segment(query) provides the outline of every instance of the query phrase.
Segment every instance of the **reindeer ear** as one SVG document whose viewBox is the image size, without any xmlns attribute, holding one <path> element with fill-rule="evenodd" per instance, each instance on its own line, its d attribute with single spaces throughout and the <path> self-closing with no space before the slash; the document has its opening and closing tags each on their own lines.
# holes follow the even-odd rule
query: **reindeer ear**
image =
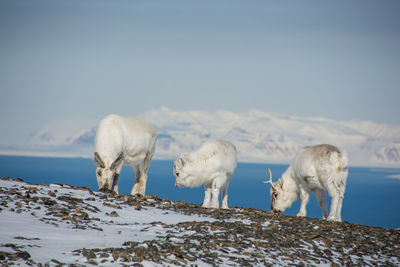
<svg viewBox="0 0 400 267">
<path fill-rule="evenodd" d="M 185 164 L 183 159 L 180 157 L 176 160 L 175 164 L 175 168 L 177 169 L 181 169 L 184 165 Z"/>
<path fill-rule="evenodd" d="M 276 191 L 274 190 L 276 190 L 274 184 L 272 182 L 271 185 L 272 190 Z"/>
<path fill-rule="evenodd" d="M 96 151 L 94 154 L 94 161 L 95 165 L 101 168 L 105 168 L 105 165 L 99 154 Z"/>
<path fill-rule="evenodd" d="M 281 177 L 278 181 L 278 185 L 282 190 L 283 188 L 283 180 Z"/>
<path fill-rule="evenodd" d="M 123 152 L 121 152 L 118 156 L 116 160 L 112 163 L 110 168 L 111 170 L 115 170 L 118 165 L 120 164 L 123 159 Z"/>
</svg>

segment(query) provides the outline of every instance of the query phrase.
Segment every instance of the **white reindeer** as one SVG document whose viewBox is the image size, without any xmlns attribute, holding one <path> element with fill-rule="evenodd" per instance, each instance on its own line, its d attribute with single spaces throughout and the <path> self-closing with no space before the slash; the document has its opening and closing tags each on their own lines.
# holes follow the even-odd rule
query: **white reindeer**
<svg viewBox="0 0 400 267">
<path fill-rule="evenodd" d="M 296 155 L 292 163 L 282 176 L 276 183 L 272 183 L 272 176 L 269 168 L 270 180 L 263 182 L 272 184 L 270 192 L 271 196 L 271 208 L 272 212 L 280 212 L 290 207 L 295 200 L 301 199 L 301 206 L 297 216 L 306 216 L 306 206 L 309 200 L 309 196 L 310 192 L 315 192 L 324 217 L 322 218 L 334 221 L 341 221 L 341 211 L 348 173 L 348 161 L 346 153 L 341 151 L 336 147 L 331 145 L 321 144 L 323 145 L 310 146 L 302 148 Z M 327 211 L 324 188 L 326 189 L 331 197 L 331 204 L 329 216 Z"/>
<path fill-rule="evenodd" d="M 226 141 L 211 139 L 206 142 L 197 150 L 185 156 L 179 157 L 174 163 L 174 173 L 176 177 L 175 187 L 182 187 L 186 186 L 191 187 L 197 187 L 204 184 L 205 188 L 205 195 L 202 207 L 209 208 L 219 208 L 219 193 L 221 189 L 221 208 L 226 209 L 228 208 L 228 197 L 227 190 L 233 174 L 235 170 L 237 162 L 237 151 L 234 145 Z"/>
<path fill-rule="evenodd" d="M 133 168 L 136 176 L 134 185 L 131 192 L 131 195 L 139 194 L 144 195 L 146 186 L 147 176 L 147 172 L 154 152 L 157 135 L 154 129 L 146 123 L 134 118 L 127 117 L 123 117 L 116 115 L 109 115 L 100 122 L 96 133 L 95 142 L 94 162 L 97 167 L 96 171 L 99 188 L 100 191 L 113 191 L 118 194 L 118 182 L 121 169 L 124 164 L 129 165 Z"/>
</svg>

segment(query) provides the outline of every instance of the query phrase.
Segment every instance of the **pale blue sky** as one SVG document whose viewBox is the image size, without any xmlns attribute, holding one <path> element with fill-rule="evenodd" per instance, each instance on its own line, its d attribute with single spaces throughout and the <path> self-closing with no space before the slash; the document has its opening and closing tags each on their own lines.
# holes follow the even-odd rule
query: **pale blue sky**
<svg viewBox="0 0 400 267">
<path fill-rule="evenodd" d="M 237 112 L 255 109 L 293 115 L 330 118 L 340 120 L 367 120 L 400 125 L 400 1 L 217 1 L 151 1 L 117 0 L 113 1 L 65 0 L 32 1 L 0 0 L 0 120 L 1 126 L 0 141 L 17 140 L 46 124 L 61 120 L 99 120 L 109 112 L 134 116 L 163 105 L 178 110 L 212 110 L 223 109 Z"/>
</svg>

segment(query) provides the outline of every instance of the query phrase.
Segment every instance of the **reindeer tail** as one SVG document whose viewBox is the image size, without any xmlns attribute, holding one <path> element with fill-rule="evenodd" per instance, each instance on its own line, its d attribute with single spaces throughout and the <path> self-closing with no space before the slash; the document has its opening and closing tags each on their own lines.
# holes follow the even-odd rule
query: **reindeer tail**
<svg viewBox="0 0 400 267">
<path fill-rule="evenodd" d="M 330 162 L 336 169 L 338 177 L 338 181 L 341 186 L 341 187 L 345 188 L 345 186 L 348 174 L 348 159 L 347 154 L 345 151 L 339 152 L 340 151 L 335 151 L 331 153 L 330 158 Z"/>
<path fill-rule="evenodd" d="M 336 176 L 335 183 L 337 186 L 342 198 L 343 198 L 344 193 L 348 176 L 348 159 L 347 154 L 345 151 L 339 152 L 340 151 L 335 151 L 330 155 L 330 159 L 332 166 L 335 166 L 336 170 Z"/>
<path fill-rule="evenodd" d="M 333 151 L 330 156 L 330 162 L 332 166 L 336 166 L 338 172 L 347 172 L 348 166 L 348 159 L 346 151 L 339 152 L 337 151 Z"/>
</svg>

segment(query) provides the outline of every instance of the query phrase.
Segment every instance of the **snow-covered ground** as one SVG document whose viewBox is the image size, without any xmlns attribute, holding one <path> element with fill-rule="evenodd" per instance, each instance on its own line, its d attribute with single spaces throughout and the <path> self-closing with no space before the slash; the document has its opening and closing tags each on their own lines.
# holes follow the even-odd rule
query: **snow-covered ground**
<svg viewBox="0 0 400 267">
<path fill-rule="evenodd" d="M 165 235 L 168 229 L 162 228 L 162 224 L 175 224 L 188 221 L 212 221 L 216 219 L 194 215 L 189 216 L 170 211 L 164 211 L 155 207 L 141 207 L 139 211 L 135 206 L 121 207 L 116 210 L 114 205 L 107 206 L 97 195 L 86 190 L 71 189 L 66 186 L 55 185 L 45 186 L 34 186 L 11 181 L 0 181 L 0 187 L 8 188 L 12 192 L 29 192 L 29 196 L 38 198 L 27 203 L 19 200 L 15 202 L 11 200 L 17 195 L 9 195 L 1 194 L 2 209 L 0 219 L 0 251 L 15 252 L 4 244 L 14 244 L 23 250 L 27 250 L 35 262 L 50 262 L 53 258 L 60 262 L 77 263 L 86 263 L 81 256 L 74 255 L 73 251 L 83 248 L 95 248 L 118 247 L 128 240 L 139 242 L 156 239 L 159 235 Z M 92 218 L 84 223 L 76 223 L 68 217 L 70 213 L 85 214 L 84 218 Z M 77 199 L 75 208 L 64 201 L 60 200 L 60 196 L 64 196 L 66 200 Z M 87 204 L 80 201 L 86 200 Z M 160 224 L 152 224 L 159 221 Z M 61 213 L 64 209 L 66 214 Z"/>
<path fill-rule="evenodd" d="M 84 266 L 91 264 L 106 266 L 122 266 L 126 264 L 140 263 L 145 266 L 182 266 L 195 265 L 199 266 L 270 265 L 280 266 L 289 265 L 325 266 L 334 263 L 338 265 L 374 265 L 399 266 L 400 262 L 400 234 L 398 230 L 331 222 L 315 219 L 293 217 L 282 215 L 275 215 L 256 209 L 232 208 L 228 210 L 206 209 L 196 205 L 159 199 L 155 196 L 135 197 L 124 195 L 109 195 L 66 185 L 34 185 L 6 179 L 0 179 L 0 262 L 24 266 L 49 263 L 50 265 L 65 264 Z"/>
</svg>

